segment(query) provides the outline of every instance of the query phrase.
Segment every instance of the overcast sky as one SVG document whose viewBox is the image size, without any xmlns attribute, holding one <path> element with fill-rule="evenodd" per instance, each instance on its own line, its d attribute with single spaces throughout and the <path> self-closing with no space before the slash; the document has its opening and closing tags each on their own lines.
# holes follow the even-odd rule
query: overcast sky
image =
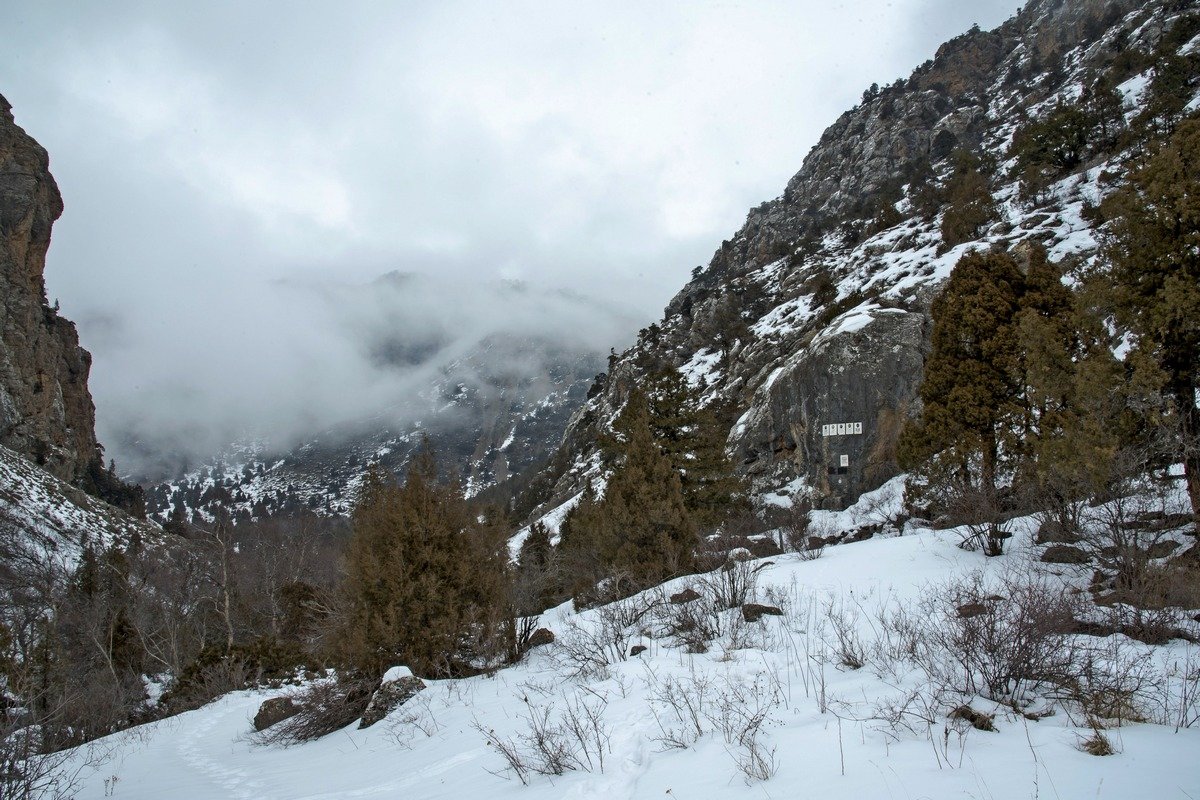
<svg viewBox="0 0 1200 800">
<path fill-rule="evenodd" d="M 46 147 L 66 205 L 50 250 L 46 283 L 95 356 L 92 378 L 101 438 L 111 442 L 141 419 L 187 418 L 188 428 L 219 428 L 235 417 L 250 427 L 285 418 L 290 426 L 329 423 L 359 409 L 338 399 L 378 382 L 345 348 L 317 345 L 345 332 L 323 328 L 345 317 L 316 310 L 310 298 L 279 286 L 361 283 L 392 270 L 430 274 L 446 287 L 446 314 L 455 314 L 456 288 L 516 277 L 539 287 L 570 287 L 627 310 L 627 329 L 615 334 L 609 322 L 587 328 L 603 348 L 657 317 L 666 301 L 742 222 L 749 207 L 779 194 L 821 132 L 870 85 L 905 76 L 943 41 L 975 24 L 993 28 L 1022 5 L 1014 0 L 865 0 L 858 2 L 453 2 L 44 2 L 6 7 L 0 85 L 19 123 Z M 333 392 L 312 389 L 326 373 L 340 376 Z"/>
</svg>

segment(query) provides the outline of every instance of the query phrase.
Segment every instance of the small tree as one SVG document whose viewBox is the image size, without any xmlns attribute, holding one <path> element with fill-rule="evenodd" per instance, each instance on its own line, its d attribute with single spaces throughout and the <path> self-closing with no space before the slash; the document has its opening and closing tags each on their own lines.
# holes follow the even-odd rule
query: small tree
<svg viewBox="0 0 1200 800">
<path fill-rule="evenodd" d="M 955 267 L 946 286 L 933 305 L 932 350 L 927 361 L 920 393 L 924 406 L 920 420 L 907 426 L 901 437 L 899 454 L 903 468 L 939 472 L 938 479 L 958 487 L 958 495 L 983 493 L 989 499 L 984 507 L 996 509 L 994 497 L 1002 461 L 1016 452 L 1014 434 L 1025 416 L 1021 403 L 1021 351 L 1015 324 L 1025 279 L 1014 259 L 1007 254 L 975 252 L 967 253 Z"/>
<path fill-rule="evenodd" d="M 969 153 L 961 150 L 954 154 L 954 171 L 943 190 L 946 204 L 941 223 L 941 232 L 945 246 L 950 247 L 975 239 L 985 231 L 988 224 L 997 218 L 998 210 L 991 192 L 988 179 L 981 169 L 980 161 Z"/>
<path fill-rule="evenodd" d="M 490 664 L 496 656 L 508 651 L 510 633 L 505 550 L 499 528 L 481 521 L 455 485 L 438 484 L 435 461 L 427 448 L 413 460 L 403 486 L 393 485 L 377 470 L 369 474 L 353 516 L 353 534 L 347 551 L 343 619 L 334 641 L 337 657 L 375 678 L 392 665 L 405 664 L 421 675 L 454 675 L 468 673 Z"/>
</svg>

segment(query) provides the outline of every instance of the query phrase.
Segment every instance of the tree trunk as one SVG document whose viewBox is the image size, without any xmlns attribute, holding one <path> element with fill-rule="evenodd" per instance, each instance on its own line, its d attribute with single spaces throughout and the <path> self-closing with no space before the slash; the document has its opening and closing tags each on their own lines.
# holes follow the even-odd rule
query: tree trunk
<svg viewBox="0 0 1200 800">
<path fill-rule="evenodd" d="M 1181 455 L 1187 492 L 1195 519 L 1193 528 L 1196 535 L 1200 535 L 1200 409 L 1196 404 L 1196 388 L 1189 384 L 1175 387 L 1173 393 L 1181 418 Z"/>
</svg>

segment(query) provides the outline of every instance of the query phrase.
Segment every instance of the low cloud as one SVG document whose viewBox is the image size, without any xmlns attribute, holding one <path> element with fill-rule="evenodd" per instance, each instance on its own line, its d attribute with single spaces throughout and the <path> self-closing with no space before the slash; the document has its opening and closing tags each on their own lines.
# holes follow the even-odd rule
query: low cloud
<svg viewBox="0 0 1200 800">
<path fill-rule="evenodd" d="M 747 209 L 779 192 L 821 132 L 870 85 L 900 77 L 973 22 L 992 27 L 1018 8 L 1016 0 L 873 0 L 861 3 L 774 2 L 738 3 L 354 2 L 332 13 L 321 5 L 230 2 L 187 4 L 122 0 L 103 4 L 28 3 L 8 14 L 0 71 L 17 120 L 47 148 L 68 209 L 55 228 L 46 283 L 95 355 L 92 379 L 101 436 L 121 463 L 133 457 L 129 436 L 208 447 L 237 429 L 266 426 L 289 432 L 330 425 L 400 395 L 422 376 L 383 369 L 363 343 L 379 314 L 401 319 L 404 336 L 446 335 L 462 343 L 463 319 L 522 325 L 554 338 L 579 330 L 602 352 L 623 345 L 742 222 Z M 427 277 L 433 287 L 382 301 L 354 294 L 394 269 Z M 546 307 L 491 299 L 504 280 L 523 280 Z M 588 297 L 591 304 L 549 302 L 564 291 Z"/>
</svg>

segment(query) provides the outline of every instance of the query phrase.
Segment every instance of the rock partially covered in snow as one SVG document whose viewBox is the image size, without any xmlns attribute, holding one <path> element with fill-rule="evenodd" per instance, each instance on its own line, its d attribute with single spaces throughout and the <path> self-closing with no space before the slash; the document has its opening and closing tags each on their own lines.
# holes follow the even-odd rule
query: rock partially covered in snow
<svg viewBox="0 0 1200 800">
<path fill-rule="evenodd" d="M 373 694 L 369 703 L 360 720 L 359 729 L 368 728 L 383 719 L 418 693 L 426 688 L 425 683 L 411 673 L 407 667 L 393 667 L 386 672 L 380 685 Z"/>
<path fill-rule="evenodd" d="M 282 696 L 268 699 L 261 704 L 253 720 L 254 731 L 262 731 L 296 715 L 301 710 L 290 697 Z"/>
</svg>

